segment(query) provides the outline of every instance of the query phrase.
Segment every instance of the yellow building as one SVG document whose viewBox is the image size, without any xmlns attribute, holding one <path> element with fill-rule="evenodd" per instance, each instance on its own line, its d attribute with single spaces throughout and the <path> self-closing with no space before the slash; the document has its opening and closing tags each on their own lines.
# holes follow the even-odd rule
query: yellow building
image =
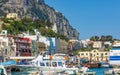
<svg viewBox="0 0 120 75">
<path fill-rule="evenodd" d="M 120 41 L 115 41 L 114 40 L 113 45 L 118 44 L 120 44 Z"/>
<path fill-rule="evenodd" d="M 109 53 L 108 51 L 100 51 L 95 49 L 91 51 L 82 51 L 78 53 L 78 55 L 79 59 L 84 58 L 88 59 L 86 60 L 97 61 L 95 62 L 102 61 L 108 61 Z"/>
</svg>

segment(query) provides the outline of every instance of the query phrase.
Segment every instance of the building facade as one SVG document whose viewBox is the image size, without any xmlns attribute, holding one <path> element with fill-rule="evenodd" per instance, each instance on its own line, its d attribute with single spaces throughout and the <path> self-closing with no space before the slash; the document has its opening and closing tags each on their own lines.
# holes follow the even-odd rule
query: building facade
<svg viewBox="0 0 120 75">
<path fill-rule="evenodd" d="M 96 50 L 88 51 L 82 51 L 78 53 L 78 58 L 80 59 L 85 58 L 87 60 L 97 62 L 101 61 L 105 61 L 108 62 L 109 52 L 105 51 L 101 51 L 94 49 Z"/>
<path fill-rule="evenodd" d="M 17 13 L 8 13 L 6 16 L 6 18 L 12 18 L 17 19 L 18 17 Z"/>
<path fill-rule="evenodd" d="M 100 41 L 97 41 L 93 42 L 93 48 L 102 48 L 102 42 Z"/>
<path fill-rule="evenodd" d="M 4 58 L 4 62 L 7 58 L 8 60 L 10 56 L 16 56 L 16 44 L 14 42 L 13 36 L 5 35 L 0 35 L 0 56 L 3 56 Z"/>
</svg>

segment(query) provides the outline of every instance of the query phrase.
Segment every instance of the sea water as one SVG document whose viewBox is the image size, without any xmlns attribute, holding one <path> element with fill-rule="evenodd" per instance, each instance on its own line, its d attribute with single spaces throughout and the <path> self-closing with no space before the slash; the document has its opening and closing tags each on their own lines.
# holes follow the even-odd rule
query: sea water
<svg viewBox="0 0 120 75">
<path fill-rule="evenodd" d="M 26 72 L 12 72 L 12 74 L 10 75 L 30 75 L 30 73 Z"/>
<path fill-rule="evenodd" d="M 104 72 L 109 70 L 111 68 L 91 68 L 90 67 L 89 72 L 96 72 L 96 74 L 94 75 L 105 75 Z M 12 72 L 12 75 L 29 75 L 29 73 L 25 72 L 20 72 L 14 73 L 16 72 Z"/>
<path fill-rule="evenodd" d="M 92 70 L 92 72 L 96 72 L 96 74 L 94 75 L 105 75 L 104 72 L 109 70 L 111 68 L 103 68 L 99 67 L 101 68 L 93 68 L 89 69 L 90 73 Z"/>
</svg>

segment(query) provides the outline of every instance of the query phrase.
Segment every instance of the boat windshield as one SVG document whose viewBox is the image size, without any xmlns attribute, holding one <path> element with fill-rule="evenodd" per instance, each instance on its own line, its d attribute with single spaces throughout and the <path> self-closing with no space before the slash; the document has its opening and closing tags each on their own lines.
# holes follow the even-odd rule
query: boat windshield
<svg viewBox="0 0 120 75">
<path fill-rule="evenodd" d="M 57 62 L 52 62 L 52 66 L 55 67 L 57 67 Z"/>
<path fill-rule="evenodd" d="M 58 66 L 62 66 L 61 67 L 63 66 L 62 63 L 62 62 L 58 62 Z"/>
<path fill-rule="evenodd" d="M 46 65 L 42 62 L 40 62 L 40 66 L 44 66 Z"/>
<path fill-rule="evenodd" d="M 46 66 L 51 66 L 50 62 L 46 62 Z"/>
</svg>

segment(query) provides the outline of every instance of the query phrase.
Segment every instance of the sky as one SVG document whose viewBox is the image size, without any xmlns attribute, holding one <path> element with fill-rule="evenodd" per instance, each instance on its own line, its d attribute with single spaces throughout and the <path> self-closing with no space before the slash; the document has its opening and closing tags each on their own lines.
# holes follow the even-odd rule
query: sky
<svg viewBox="0 0 120 75">
<path fill-rule="evenodd" d="M 120 0 L 45 0 L 45 3 L 52 7 L 58 11 L 64 14 L 64 15 L 69 21 L 69 22 L 73 28 L 75 28 L 80 34 L 79 38 L 82 39 L 87 39 L 91 37 L 92 36 L 99 36 L 103 35 L 108 36 L 106 35 L 111 35 L 114 37 L 112 38 L 120 39 Z"/>
</svg>

